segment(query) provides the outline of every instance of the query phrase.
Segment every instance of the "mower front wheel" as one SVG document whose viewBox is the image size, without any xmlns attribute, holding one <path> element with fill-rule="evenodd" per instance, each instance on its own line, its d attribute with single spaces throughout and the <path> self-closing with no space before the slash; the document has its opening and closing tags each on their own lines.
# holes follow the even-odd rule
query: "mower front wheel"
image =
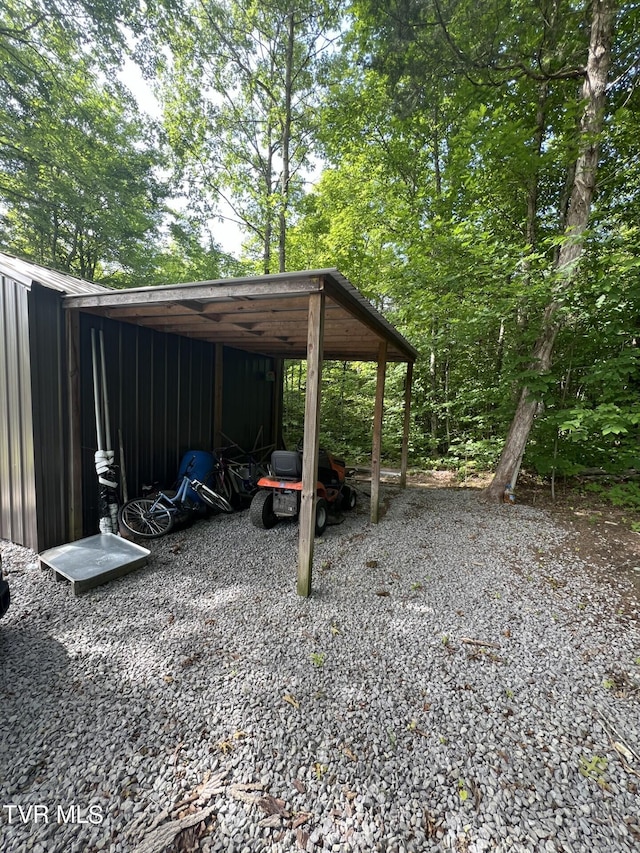
<svg viewBox="0 0 640 853">
<path fill-rule="evenodd" d="M 328 502 L 323 498 L 318 498 L 316 503 L 315 526 L 315 530 L 316 536 L 322 536 L 326 529 L 328 522 Z"/>
<path fill-rule="evenodd" d="M 269 529 L 275 526 L 278 520 L 273 510 L 273 492 L 266 490 L 259 490 L 254 496 L 251 502 L 249 513 L 250 519 L 254 526 L 263 529 Z"/>
</svg>

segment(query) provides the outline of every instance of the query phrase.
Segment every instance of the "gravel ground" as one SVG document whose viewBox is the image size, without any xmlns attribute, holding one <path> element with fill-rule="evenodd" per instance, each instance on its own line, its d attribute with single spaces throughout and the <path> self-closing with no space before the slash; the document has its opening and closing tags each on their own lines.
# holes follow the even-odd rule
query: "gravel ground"
<svg viewBox="0 0 640 853">
<path fill-rule="evenodd" d="M 465 489 L 398 489 L 384 488 L 385 513 L 379 525 L 369 526 L 367 501 L 317 541 L 313 597 L 304 601 L 295 594 L 297 525 L 289 523 L 264 532 L 251 527 L 246 513 L 216 517 L 152 543 L 149 566 L 77 598 L 37 567 L 33 553 L 2 541 L 2 557 L 12 587 L 13 605 L 1 624 L 0 848 L 4 853 L 122 851 L 165 849 L 157 839 L 187 826 L 170 822 L 196 811 L 196 824 L 166 849 L 216 851 L 517 851 L 638 851 L 640 847 L 640 646 L 638 614 L 625 581 L 597 582 L 578 552 L 579 542 L 542 511 L 524 506 L 486 506 Z"/>
</svg>

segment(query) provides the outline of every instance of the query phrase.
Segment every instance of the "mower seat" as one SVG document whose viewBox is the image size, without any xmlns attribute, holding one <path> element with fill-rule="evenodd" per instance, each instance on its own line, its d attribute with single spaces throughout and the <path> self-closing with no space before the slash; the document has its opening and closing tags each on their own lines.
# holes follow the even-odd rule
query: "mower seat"
<svg viewBox="0 0 640 853">
<path fill-rule="evenodd" d="M 295 451 L 277 450 L 272 452 L 271 459 L 271 468 L 275 477 L 280 479 L 296 481 L 300 481 L 302 474 L 302 465 L 301 454 Z"/>
</svg>

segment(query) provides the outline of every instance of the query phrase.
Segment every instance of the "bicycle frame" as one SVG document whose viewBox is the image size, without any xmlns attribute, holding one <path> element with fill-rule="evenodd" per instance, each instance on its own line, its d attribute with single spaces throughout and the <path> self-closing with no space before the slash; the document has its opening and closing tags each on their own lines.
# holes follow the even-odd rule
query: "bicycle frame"
<svg viewBox="0 0 640 853">
<path fill-rule="evenodd" d="M 187 474 L 185 474 L 178 490 L 175 496 L 171 496 L 162 491 L 158 493 L 151 508 L 151 512 L 159 505 L 163 505 L 171 511 L 176 513 L 185 508 L 185 500 L 187 492 L 192 483 L 199 482 L 191 479 Z M 163 500 L 167 504 L 162 504 Z"/>
<path fill-rule="evenodd" d="M 174 496 L 161 490 L 152 498 L 140 498 L 129 501 L 120 510 L 120 523 L 134 535 L 146 538 L 153 538 L 169 533 L 177 521 L 185 520 L 189 515 L 198 512 L 202 507 L 191 500 L 188 496 L 189 490 L 193 490 L 210 508 L 229 513 L 233 512 L 233 507 L 227 499 L 206 485 L 185 473 Z"/>
</svg>

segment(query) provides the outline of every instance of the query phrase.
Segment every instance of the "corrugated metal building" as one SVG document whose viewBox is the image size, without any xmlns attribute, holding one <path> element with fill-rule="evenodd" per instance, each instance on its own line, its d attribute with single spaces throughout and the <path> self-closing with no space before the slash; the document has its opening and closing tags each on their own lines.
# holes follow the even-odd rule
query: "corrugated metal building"
<svg viewBox="0 0 640 853">
<path fill-rule="evenodd" d="M 130 493 L 138 494 L 142 483 L 158 480 L 169 484 L 175 477 L 182 454 L 191 448 L 212 449 L 215 429 L 250 447 L 260 426 L 264 445 L 272 442 L 274 430 L 274 383 L 264 380 L 274 369 L 274 360 L 265 355 L 219 346 L 213 343 L 80 312 L 64 311 L 65 297 L 109 293 L 114 291 L 0 253 L 0 528 L 0 536 L 38 551 L 98 531 L 97 491 L 94 458 L 97 443 L 94 417 L 91 348 L 91 328 L 104 330 L 112 437 L 121 431 Z M 216 359 L 225 395 L 218 400 L 225 413 L 215 413 Z M 76 447 L 69 438 L 78 435 Z"/>
<path fill-rule="evenodd" d="M 5 410 L 0 427 L 0 535 L 39 550 L 96 532 L 98 525 L 91 341 L 91 329 L 104 330 L 112 438 L 122 432 L 130 492 L 138 494 L 143 481 L 173 481 L 181 455 L 189 449 L 212 449 L 225 434 L 241 445 L 251 446 L 259 431 L 262 445 L 272 444 L 281 427 L 281 367 L 283 358 L 306 358 L 307 372 L 297 588 L 302 596 L 311 592 L 318 455 L 322 365 L 324 358 L 378 362 L 372 435 L 371 522 L 378 523 L 385 374 L 387 362 L 406 362 L 405 409 L 401 456 L 401 484 L 406 483 L 412 370 L 418 352 L 335 268 L 123 290 L 111 290 L 66 276 L 0 254 L 0 406 Z"/>
</svg>

